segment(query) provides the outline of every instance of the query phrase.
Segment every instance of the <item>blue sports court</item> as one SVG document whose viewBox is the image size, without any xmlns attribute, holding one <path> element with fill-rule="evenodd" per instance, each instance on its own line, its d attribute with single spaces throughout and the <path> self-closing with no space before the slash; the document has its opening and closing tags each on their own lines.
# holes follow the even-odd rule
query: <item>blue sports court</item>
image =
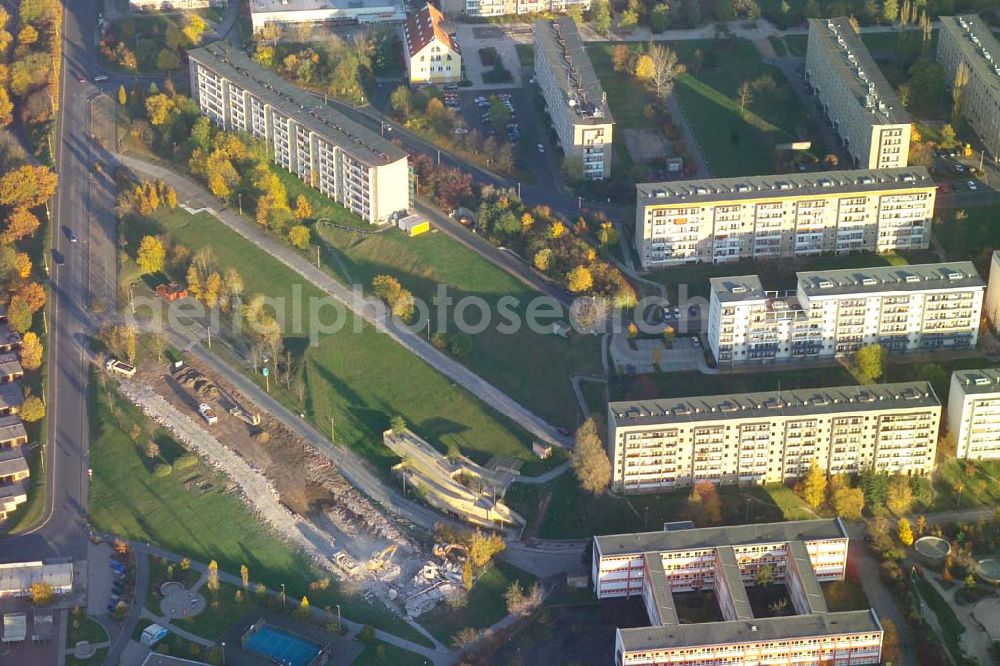
<svg viewBox="0 0 1000 666">
<path fill-rule="evenodd" d="M 268 626 L 264 626 L 245 639 L 245 648 L 268 658 L 272 659 L 285 666 L 306 666 L 320 653 L 320 646 Z"/>
</svg>

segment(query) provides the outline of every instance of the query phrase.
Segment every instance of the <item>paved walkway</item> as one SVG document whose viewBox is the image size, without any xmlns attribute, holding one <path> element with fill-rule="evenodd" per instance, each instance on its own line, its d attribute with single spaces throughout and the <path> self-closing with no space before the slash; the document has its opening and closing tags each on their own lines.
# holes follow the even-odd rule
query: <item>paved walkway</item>
<svg viewBox="0 0 1000 666">
<path fill-rule="evenodd" d="M 241 219 L 238 215 L 227 209 L 217 211 L 210 208 L 218 204 L 216 199 L 195 182 L 170 170 L 130 156 L 119 156 L 124 165 L 170 184 L 177 192 L 186 205 L 194 209 L 204 208 L 229 228 L 253 243 L 305 279 L 324 291 L 379 331 L 389 335 L 392 339 L 493 408 L 511 418 L 539 439 L 565 445 L 566 441 L 545 421 L 461 364 L 435 348 L 425 339 L 401 324 L 396 318 L 386 315 L 385 308 L 376 300 L 362 298 L 327 273 L 313 265 L 297 251 Z"/>
<path fill-rule="evenodd" d="M 457 661 L 455 654 L 427 634 L 440 647 L 436 649 L 428 648 L 379 629 L 375 629 L 375 636 L 379 640 L 418 654 L 429 659 L 437 666 L 449 666 Z M 142 553 L 145 560 L 148 555 L 158 556 L 172 562 L 179 562 L 184 556 L 154 546 L 150 546 L 140 542 L 130 542 L 136 553 Z M 219 570 L 219 582 L 242 586 L 242 577 Z M 361 624 L 342 617 L 342 623 L 348 630 L 348 636 L 354 636 L 363 628 Z M 191 568 L 204 574 L 208 568 L 204 563 L 191 561 Z M 316 618 L 325 617 L 325 610 L 312 607 L 312 613 Z M 266 593 L 273 598 L 279 597 L 280 593 L 269 588 Z M 297 605 L 297 600 L 286 596 L 286 604 Z M 175 627 L 171 627 L 171 631 L 184 635 Z M 198 642 L 203 644 L 204 639 L 199 638 Z M 256 584 L 251 581 L 251 586 L 255 588 Z M 421 630 L 417 625 L 410 625 Z M 148 616 L 153 614 L 144 611 Z"/>
<path fill-rule="evenodd" d="M 159 616 L 143 608 L 141 614 L 141 618 L 160 625 L 170 631 L 187 640 L 209 648 L 214 646 L 215 642 L 192 633 L 173 624 L 174 618 L 170 618 L 163 616 Z"/>
<path fill-rule="evenodd" d="M 992 642 L 985 628 L 978 622 L 973 613 L 973 607 L 957 603 L 955 599 L 955 594 L 962 586 L 958 583 L 949 590 L 941 586 L 937 575 L 931 573 L 925 568 L 925 578 L 931 585 L 947 602 L 965 628 L 965 632 L 958 638 L 963 652 L 974 659 L 980 664 L 987 664 L 994 663 L 991 653 Z"/>
</svg>

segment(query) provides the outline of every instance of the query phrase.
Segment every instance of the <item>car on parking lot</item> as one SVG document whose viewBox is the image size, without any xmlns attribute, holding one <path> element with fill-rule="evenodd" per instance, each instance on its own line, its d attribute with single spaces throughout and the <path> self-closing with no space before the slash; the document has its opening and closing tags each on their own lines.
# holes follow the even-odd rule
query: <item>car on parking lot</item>
<svg viewBox="0 0 1000 666">
<path fill-rule="evenodd" d="M 103 74 L 99 74 L 94 77 L 94 81 L 97 82 L 103 82 L 108 80 L 109 79 L 108 75 Z"/>
<path fill-rule="evenodd" d="M 974 191 L 978 189 L 978 185 L 976 181 L 972 180 L 968 180 L 967 185 L 968 189 Z"/>
<path fill-rule="evenodd" d="M 456 91 L 458 87 L 456 84 L 447 84 L 442 88 L 446 91 Z"/>
<path fill-rule="evenodd" d="M 957 163 L 952 165 L 952 170 L 957 173 L 962 173 L 966 172 L 966 167 L 959 163 Z"/>
<path fill-rule="evenodd" d="M 457 127 L 453 130 L 455 134 L 466 134 L 470 131 L 468 129 L 461 127 Z"/>
<path fill-rule="evenodd" d="M 87 81 L 86 77 L 82 74 L 78 74 L 77 77 L 78 82 L 83 83 Z"/>
<path fill-rule="evenodd" d="M 700 339 L 696 336 L 692 338 L 692 344 L 695 349 L 699 349 L 699 351 L 702 347 Z"/>
<path fill-rule="evenodd" d="M 680 308 L 676 306 L 675 305 L 672 309 L 672 314 L 675 319 L 678 319 L 680 316 Z"/>
<path fill-rule="evenodd" d="M 688 307 L 688 311 L 689 315 L 693 316 L 697 316 L 699 312 L 699 307 L 696 305 L 692 305 Z"/>
<path fill-rule="evenodd" d="M 536 144 L 536 146 L 539 153 L 543 153 L 545 152 L 544 145 L 540 143 Z"/>
</svg>

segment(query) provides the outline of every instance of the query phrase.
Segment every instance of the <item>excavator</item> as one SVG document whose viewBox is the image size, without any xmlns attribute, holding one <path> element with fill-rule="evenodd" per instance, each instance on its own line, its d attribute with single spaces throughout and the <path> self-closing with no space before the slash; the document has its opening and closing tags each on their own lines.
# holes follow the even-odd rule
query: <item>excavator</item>
<svg viewBox="0 0 1000 666">
<path fill-rule="evenodd" d="M 382 570 L 389 562 L 396 551 L 398 546 L 395 543 L 380 551 L 375 552 L 369 560 L 367 564 L 367 567 L 370 572 L 377 572 Z"/>
<path fill-rule="evenodd" d="M 458 543 L 446 544 L 448 545 L 434 544 L 433 551 L 434 556 L 440 558 L 445 561 L 449 561 L 449 557 L 455 550 L 459 553 L 463 559 L 468 558 L 468 549 L 465 545 Z"/>
</svg>

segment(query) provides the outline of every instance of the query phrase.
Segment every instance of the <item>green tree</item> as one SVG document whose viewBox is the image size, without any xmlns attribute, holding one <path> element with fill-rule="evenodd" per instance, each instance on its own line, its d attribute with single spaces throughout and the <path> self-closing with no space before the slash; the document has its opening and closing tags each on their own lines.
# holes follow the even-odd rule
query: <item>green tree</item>
<svg viewBox="0 0 1000 666">
<path fill-rule="evenodd" d="M 802 497 L 809 505 L 815 508 L 820 506 L 824 501 L 826 494 L 827 479 L 825 474 L 818 464 L 817 460 L 813 459 L 803 481 Z"/>
<path fill-rule="evenodd" d="M 759 586 L 764 587 L 772 585 L 775 581 L 773 568 L 769 565 L 766 564 L 757 568 L 754 577 L 755 583 Z"/>
<path fill-rule="evenodd" d="M 400 435 L 405 431 L 407 427 L 405 419 L 402 415 L 396 414 L 390 419 L 390 429 L 393 435 Z"/>
<path fill-rule="evenodd" d="M 884 0 L 882 10 L 882 18 L 885 23 L 891 23 L 895 22 L 899 15 L 899 6 L 897 0 Z"/>
<path fill-rule="evenodd" d="M 635 11 L 630 9 L 621 12 L 618 23 L 619 29 L 626 33 L 629 32 L 637 26 L 639 20 L 638 13 Z"/>
<path fill-rule="evenodd" d="M 612 18 L 608 0 L 595 0 L 592 9 L 592 22 L 594 30 L 601 35 L 607 35 L 611 26 Z"/>
<path fill-rule="evenodd" d="M 412 94 L 408 86 L 402 85 L 394 90 L 390 96 L 390 103 L 391 107 L 396 114 L 404 119 L 408 118 L 412 110 L 413 103 Z"/>
<path fill-rule="evenodd" d="M 572 458 L 572 466 L 582 488 L 595 495 L 605 491 L 611 479 L 611 466 L 597 427 L 596 419 L 592 415 L 578 429 L 575 436 L 575 446 Z"/>
<path fill-rule="evenodd" d="M 662 2 L 653 6 L 650 16 L 650 28 L 654 33 L 658 33 L 662 32 L 669 27 L 670 21 L 670 8 L 668 4 Z"/>
<path fill-rule="evenodd" d="M 862 347 L 855 352 L 854 359 L 855 366 L 862 375 L 870 381 L 874 382 L 884 375 L 885 353 L 883 347 L 877 343 L 873 343 Z"/>
</svg>

